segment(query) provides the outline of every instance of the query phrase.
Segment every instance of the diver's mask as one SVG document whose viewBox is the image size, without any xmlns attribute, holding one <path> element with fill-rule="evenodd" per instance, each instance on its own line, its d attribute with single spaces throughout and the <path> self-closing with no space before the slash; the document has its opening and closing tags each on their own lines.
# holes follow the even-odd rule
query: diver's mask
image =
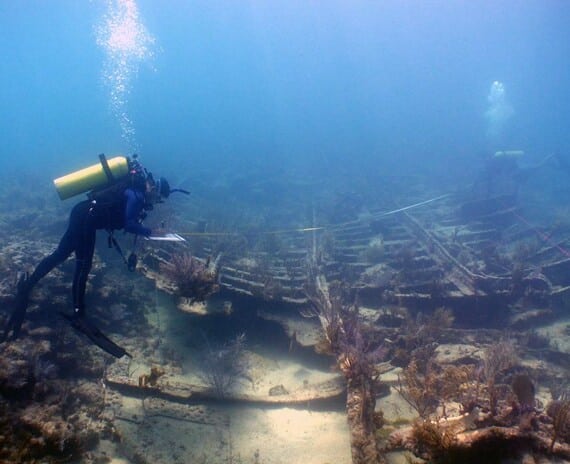
<svg viewBox="0 0 570 464">
<path fill-rule="evenodd" d="M 179 188 L 171 189 L 168 181 L 164 177 L 160 177 L 159 179 L 155 181 L 152 175 L 152 173 L 148 173 L 147 178 L 147 182 L 151 188 L 147 187 L 147 201 L 150 205 L 145 209 L 152 209 L 152 205 L 156 203 L 161 203 L 170 196 L 171 193 L 176 192 L 180 192 L 187 195 L 191 195 L 189 191 Z"/>
</svg>

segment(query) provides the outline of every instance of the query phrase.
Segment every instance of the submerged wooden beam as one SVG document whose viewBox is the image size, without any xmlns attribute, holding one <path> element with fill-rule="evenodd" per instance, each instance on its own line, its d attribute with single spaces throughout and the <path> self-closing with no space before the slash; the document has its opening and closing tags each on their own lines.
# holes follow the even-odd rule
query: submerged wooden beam
<svg viewBox="0 0 570 464">
<path fill-rule="evenodd" d="M 291 392 L 277 395 L 263 394 L 255 395 L 243 393 L 230 393 L 222 398 L 211 388 L 199 385 L 186 384 L 178 382 L 161 382 L 154 386 L 140 386 L 136 379 L 123 376 L 107 376 L 105 384 L 122 394 L 141 398 L 154 397 L 176 403 L 193 404 L 208 402 L 229 402 L 246 403 L 251 405 L 274 406 L 304 406 L 308 404 L 312 407 L 316 405 L 323 405 L 345 398 L 346 386 L 344 379 L 340 376 L 327 381 L 314 384 L 310 384 Z"/>
</svg>

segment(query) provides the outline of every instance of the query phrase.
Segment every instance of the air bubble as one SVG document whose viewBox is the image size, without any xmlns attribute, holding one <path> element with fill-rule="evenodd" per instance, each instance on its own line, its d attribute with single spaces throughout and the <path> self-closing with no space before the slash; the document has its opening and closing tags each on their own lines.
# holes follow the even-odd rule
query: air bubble
<svg viewBox="0 0 570 464">
<path fill-rule="evenodd" d="M 133 122 L 128 113 L 128 99 L 131 89 L 133 78 L 137 75 L 140 64 L 153 58 L 153 48 L 155 40 L 141 21 L 137 5 L 134 0 L 109 0 L 107 4 L 107 11 L 100 24 L 96 27 L 96 34 L 97 44 L 105 51 L 105 60 L 102 77 L 105 86 L 109 88 L 110 106 L 112 112 L 120 126 L 122 137 L 128 145 L 129 149 L 136 150 L 136 135 Z"/>
</svg>

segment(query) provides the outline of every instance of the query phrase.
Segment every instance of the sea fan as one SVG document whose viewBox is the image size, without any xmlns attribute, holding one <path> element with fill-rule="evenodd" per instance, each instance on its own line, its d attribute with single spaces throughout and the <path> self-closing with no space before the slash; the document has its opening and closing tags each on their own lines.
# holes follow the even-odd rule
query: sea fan
<svg viewBox="0 0 570 464">
<path fill-rule="evenodd" d="M 183 253 L 178 255 L 173 255 L 168 263 L 162 265 L 161 268 L 166 277 L 173 281 L 176 287 L 176 291 L 179 296 L 195 301 L 202 301 L 218 290 L 217 277 L 215 270 L 210 268 L 210 261 L 203 262 L 188 253 Z"/>
<path fill-rule="evenodd" d="M 205 348 L 200 357 L 202 361 L 202 368 L 200 377 L 208 386 L 212 388 L 217 397 L 222 398 L 226 397 L 228 392 L 240 377 L 244 375 L 247 366 L 244 360 L 245 338 L 245 334 L 239 334 L 232 340 L 218 347 L 213 347 L 206 338 Z"/>
</svg>

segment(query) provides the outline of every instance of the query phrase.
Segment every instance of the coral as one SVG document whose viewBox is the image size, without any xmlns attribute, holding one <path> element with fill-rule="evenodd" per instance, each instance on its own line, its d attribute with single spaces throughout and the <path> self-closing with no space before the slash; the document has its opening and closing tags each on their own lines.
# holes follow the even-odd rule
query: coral
<svg viewBox="0 0 570 464">
<path fill-rule="evenodd" d="M 441 414 L 445 419 L 447 417 L 446 402 L 452 400 L 463 402 L 470 392 L 474 374 L 474 367 L 470 365 L 455 366 L 451 365 L 440 367 L 435 361 L 435 357 L 425 360 L 419 360 L 414 357 L 398 378 L 398 384 L 395 388 L 408 404 L 415 410 L 421 418 L 426 419 L 435 413 L 438 407 L 442 407 Z"/>
<path fill-rule="evenodd" d="M 399 339 L 392 354 L 392 364 L 401 367 L 405 367 L 413 357 L 420 364 L 426 366 L 428 361 L 432 356 L 445 330 L 452 326 L 454 319 L 452 311 L 446 308 L 441 307 L 436 309 L 433 313 L 429 315 L 419 312 L 415 318 L 408 314 L 404 314 L 404 323 L 398 332 Z"/>
<path fill-rule="evenodd" d="M 144 387 L 142 388 L 151 387 L 156 387 L 158 379 L 165 374 L 165 370 L 160 367 L 156 366 L 152 366 L 149 374 L 144 374 L 140 375 L 138 379 L 138 383 L 139 387 Z"/>
<path fill-rule="evenodd" d="M 17 403 L 0 397 L 0 462 L 5 463 L 67 462 L 79 460 L 96 445 L 99 439 L 99 432 L 104 425 L 100 418 L 100 386 L 84 380 L 79 386 L 76 380 L 66 381 L 59 379 L 51 379 L 51 393 L 48 397 L 21 398 Z M 65 403 L 71 403 L 72 414 L 65 414 Z M 46 378 L 53 376 L 53 367 L 47 367 Z"/>
<path fill-rule="evenodd" d="M 441 336 L 443 330 L 450 328 L 453 324 L 454 320 L 453 314 L 451 310 L 443 307 L 439 307 L 430 315 L 426 315 L 421 312 L 417 314 L 415 321 L 410 321 L 409 327 L 413 327 L 414 341 L 416 346 L 424 346 L 431 343 L 437 342 Z"/>
<path fill-rule="evenodd" d="M 456 442 L 455 433 L 452 427 L 443 427 L 440 420 L 422 420 L 420 419 L 413 424 L 412 435 L 416 444 L 419 454 L 426 454 L 433 460 L 438 461 L 442 459 L 450 450 Z"/>
<path fill-rule="evenodd" d="M 333 352 L 338 343 L 342 328 L 341 327 L 342 322 L 341 317 L 342 306 L 339 298 L 331 299 L 329 293 L 329 289 L 325 279 L 320 276 L 315 276 L 315 285 L 307 285 L 305 290 L 315 309 L 314 312 L 319 320 L 324 333 L 325 341 L 320 345 L 327 345 L 321 347 L 322 352 Z"/>
<path fill-rule="evenodd" d="M 550 446 L 550 452 L 552 452 L 556 441 L 559 437 L 563 437 L 567 439 L 570 432 L 570 400 L 566 399 L 559 400 L 555 400 L 550 403 L 547 408 L 547 414 L 553 419 L 553 427 L 552 438 Z"/>
<path fill-rule="evenodd" d="M 493 416 L 497 415 L 498 393 L 497 382 L 501 373 L 510 368 L 516 365 L 518 361 L 515 350 L 514 343 L 509 340 L 504 340 L 491 345 L 485 350 L 482 369 L 483 376 L 486 383 L 491 414 Z"/>
<path fill-rule="evenodd" d="M 205 263 L 187 253 L 173 255 L 168 263 L 161 265 L 161 270 L 175 284 L 178 296 L 189 298 L 192 302 L 197 301 L 202 301 L 214 293 L 218 291 L 219 287 L 217 280 L 217 274 L 215 266 L 211 267 L 209 258 Z"/>
<path fill-rule="evenodd" d="M 357 305 L 343 303 L 348 298 L 346 290 L 340 282 L 334 282 L 330 286 L 324 282 L 318 282 L 316 287 L 307 293 L 312 302 L 324 332 L 326 343 L 324 347 L 321 342 L 320 351 L 333 353 L 337 358 L 338 366 L 348 380 L 361 375 L 371 378 L 375 376 L 375 364 L 383 360 L 387 351 L 384 346 L 376 341 L 369 330 L 361 322 Z"/>
<path fill-rule="evenodd" d="M 438 399 L 436 389 L 436 377 L 434 372 L 433 361 L 430 361 L 426 367 L 424 372 L 422 372 L 417 361 L 413 358 L 406 368 L 404 368 L 401 376 L 398 376 L 398 384 L 395 388 L 405 401 L 418 413 L 421 418 L 427 418 L 430 414 L 434 413 L 438 404 Z"/>
<path fill-rule="evenodd" d="M 202 368 L 199 376 L 209 387 L 213 389 L 214 393 L 218 398 L 222 398 L 226 397 L 230 389 L 236 382 L 245 373 L 247 366 L 244 361 L 245 339 L 245 334 L 239 334 L 232 340 L 219 347 L 212 347 L 207 339 L 205 341 L 205 348 L 200 357 L 202 361 Z"/>
<path fill-rule="evenodd" d="M 451 400 L 459 401 L 463 403 L 466 397 L 468 397 L 471 391 L 471 385 L 475 375 L 473 365 L 463 365 L 459 366 L 449 365 L 444 367 L 442 371 L 436 378 L 436 392 L 440 399 L 442 408 L 442 414 L 445 419 L 446 415 L 446 401 Z"/>
<path fill-rule="evenodd" d="M 521 409 L 530 408 L 534 408 L 535 398 L 535 387 L 533 382 L 529 375 L 525 374 L 519 374 L 514 377 L 511 385 L 512 389 L 516 396 L 520 406 L 521 406 Z"/>
</svg>

